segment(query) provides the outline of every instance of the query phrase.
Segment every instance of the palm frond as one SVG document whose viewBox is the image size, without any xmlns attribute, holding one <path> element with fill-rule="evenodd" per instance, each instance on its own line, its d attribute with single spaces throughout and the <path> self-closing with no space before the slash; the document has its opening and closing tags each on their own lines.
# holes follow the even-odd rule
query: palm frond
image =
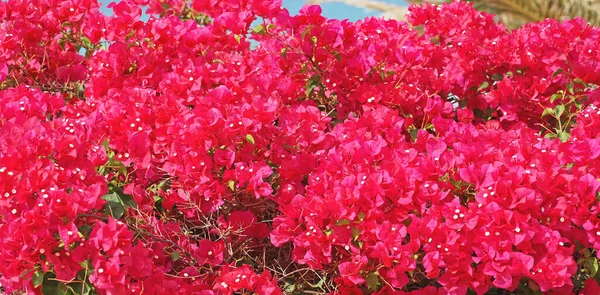
<svg viewBox="0 0 600 295">
<path fill-rule="evenodd" d="M 490 12 L 496 14 L 501 21 L 510 27 L 517 27 L 525 23 L 540 21 L 549 18 L 560 20 L 570 19 L 578 17 L 582 17 L 594 26 L 600 26 L 600 0 L 470 0 L 477 9 Z M 408 0 L 413 3 L 431 2 L 433 3 L 448 2 L 443 0 L 426 1 L 424 0 Z"/>
</svg>

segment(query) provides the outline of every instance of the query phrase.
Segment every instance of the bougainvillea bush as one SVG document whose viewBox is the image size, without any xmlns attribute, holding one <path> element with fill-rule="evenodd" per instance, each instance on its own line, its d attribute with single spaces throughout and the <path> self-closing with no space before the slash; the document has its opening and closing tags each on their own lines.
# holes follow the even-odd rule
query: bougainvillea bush
<svg viewBox="0 0 600 295">
<path fill-rule="evenodd" d="M 307 6 L 293 16 L 276 1 L 250 0 L 126 0 L 108 5 L 113 15 L 101 14 L 97 0 L 9 0 L 0 2 L 0 281 L 6 294 L 274 294 L 599 294 L 600 206 L 600 30 L 579 19 L 561 22 L 548 20 L 511 31 L 464 2 L 410 7 L 408 23 L 374 18 L 356 22 L 324 19 L 318 6 Z"/>
</svg>

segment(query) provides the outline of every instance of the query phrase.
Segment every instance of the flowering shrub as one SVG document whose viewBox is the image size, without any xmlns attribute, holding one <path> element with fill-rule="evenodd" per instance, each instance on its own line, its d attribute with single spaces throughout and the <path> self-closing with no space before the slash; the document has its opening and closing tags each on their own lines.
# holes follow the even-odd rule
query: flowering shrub
<svg viewBox="0 0 600 295">
<path fill-rule="evenodd" d="M 510 31 L 464 2 L 410 7 L 408 23 L 372 18 L 354 22 L 325 19 L 318 6 L 306 6 L 295 17 L 281 7 L 281 1 L 127 0 L 111 4 L 112 16 L 101 14 L 97 0 L 10 0 L 0 2 L 0 280 L 7 293 L 26 294 L 476 294 L 504 290 L 522 294 L 599 294 L 598 252 L 600 248 L 600 52 L 600 31 L 579 19 L 560 22 L 549 20 Z M 140 20 L 144 6 L 151 18 Z"/>
</svg>

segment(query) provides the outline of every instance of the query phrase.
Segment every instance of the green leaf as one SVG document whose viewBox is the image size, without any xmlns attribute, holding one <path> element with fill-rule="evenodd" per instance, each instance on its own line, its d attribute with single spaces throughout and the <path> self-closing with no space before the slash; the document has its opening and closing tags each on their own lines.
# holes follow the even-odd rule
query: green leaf
<svg viewBox="0 0 600 295">
<path fill-rule="evenodd" d="M 480 118 L 485 119 L 485 111 L 480 109 L 476 109 L 478 108 L 474 109 L 473 110 L 474 116 Z"/>
<path fill-rule="evenodd" d="M 172 262 L 173 260 L 174 262 L 179 260 L 180 256 L 180 255 L 179 251 L 175 250 L 171 253 Z"/>
<path fill-rule="evenodd" d="M 93 47 L 93 45 L 89 38 L 85 37 L 81 37 L 81 42 L 84 47 L 84 48 L 88 49 L 92 49 Z"/>
<path fill-rule="evenodd" d="M 31 269 L 26 269 L 22 272 L 21 273 L 19 277 L 21 278 L 23 278 L 27 275 L 33 270 Z"/>
<path fill-rule="evenodd" d="M 566 142 L 568 139 L 570 135 L 568 135 L 570 134 L 564 131 L 559 131 L 557 135 L 558 137 L 561 141 L 562 142 Z"/>
<path fill-rule="evenodd" d="M 170 178 L 168 178 L 164 180 L 157 185 L 157 188 L 160 190 L 166 191 L 166 190 L 170 189 L 171 185 L 171 182 Z"/>
<path fill-rule="evenodd" d="M 120 195 L 120 197 L 124 205 L 125 205 L 128 207 L 138 208 L 137 207 L 137 203 L 133 200 L 132 196 L 127 194 L 122 194 L 124 195 Z"/>
<path fill-rule="evenodd" d="M 67 285 L 68 291 L 67 295 L 71 294 L 76 295 L 89 295 L 92 290 L 91 286 L 89 284 L 80 282 L 75 282 L 77 283 L 70 283 Z"/>
<path fill-rule="evenodd" d="M 349 220 L 345 219 L 340 219 L 342 220 L 338 220 L 335 224 L 336 226 L 340 226 L 349 225 L 351 222 Z"/>
<path fill-rule="evenodd" d="M 107 164 L 107 166 L 109 166 L 117 169 L 119 173 L 126 176 L 127 174 L 127 169 L 121 161 L 115 159 L 114 156 L 115 156 L 114 152 L 110 151 L 106 153 L 108 154 L 107 155 L 109 160 Z"/>
<path fill-rule="evenodd" d="M 574 163 L 569 163 L 565 165 L 563 165 L 563 169 L 567 170 L 570 174 L 570 172 L 572 169 L 574 165 Z"/>
<path fill-rule="evenodd" d="M 563 105 L 558 105 L 554 108 L 554 112 L 557 119 L 559 119 L 561 117 L 565 110 L 565 106 Z"/>
<path fill-rule="evenodd" d="M 102 146 L 103 146 L 106 152 L 110 151 L 109 140 L 107 139 L 102 142 Z"/>
<path fill-rule="evenodd" d="M 235 191 L 235 181 L 231 180 L 228 181 L 228 187 L 232 190 L 230 191 Z"/>
<path fill-rule="evenodd" d="M 64 38 L 60 38 L 59 40 L 58 38 L 58 42 L 57 40 L 59 47 L 62 48 L 60 49 L 64 51 L 65 50 L 65 46 L 66 40 Z"/>
<path fill-rule="evenodd" d="M 419 129 L 415 128 L 414 126 L 410 126 L 408 130 L 412 140 L 413 140 L 414 143 L 416 141 L 418 137 L 418 133 Z"/>
<path fill-rule="evenodd" d="M 114 192 L 107 194 L 100 198 L 108 202 L 112 202 L 121 203 L 121 201 L 117 193 Z"/>
<path fill-rule="evenodd" d="M 358 215 L 358 219 L 361 221 L 363 221 L 366 216 L 365 213 L 361 212 L 359 212 Z"/>
<path fill-rule="evenodd" d="M 570 94 L 574 94 L 574 84 L 572 83 L 568 83 L 567 85 L 566 83 L 567 90 L 568 90 Z"/>
<path fill-rule="evenodd" d="M 564 72 L 564 70 L 560 68 L 552 74 L 552 76 L 553 78 L 560 74 Z"/>
<path fill-rule="evenodd" d="M 116 220 L 117 219 L 123 216 L 127 207 L 137 208 L 137 204 L 130 195 L 124 194 L 120 188 L 111 188 L 112 192 L 109 193 L 101 197 L 101 198 L 107 202 L 104 208 L 106 216 L 107 215 L 113 216 Z"/>
<path fill-rule="evenodd" d="M 385 73 L 376 68 L 374 68 L 371 70 L 377 72 L 377 73 L 382 80 L 385 80 Z"/>
<path fill-rule="evenodd" d="M 575 78 L 573 81 L 574 84 L 586 85 L 585 81 L 583 81 L 583 80 L 579 78 Z"/>
<path fill-rule="evenodd" d="M 305 93 L 308 98 L 312 92 L 314 88 L 318 87 L 320 82 L 320 76 L 317 74 L 313 74 L 307 81 L 305 87 Z"/>
<path fill-rule="evenodd" d="M 542 118 L 548 115 L 553 115 L 555 113 L 553 108 L 545 108 L 541 116 Z"/>
<path fill-rule="evenodd" d="M 84 238 L 87 239 L 91 233 L 92 229 L 92 226 L 84 224 L 78 227 L 78 236 L 82 237 L 86 237 Z"/>
<path fill-rule="evenodd" d="M 125 211 L 125 207 L 122 204 L 118 203 L 110 202 L 104 206 L 105 210 L 104 208 L 105 214 L 105 215 L 109 215 L 115 218 L 116 219 L 118 219 L 124 215 Z"/>
<path fill-rule="evenodd" d="M 88 269 L 89 273 L 90 272 L 91 274 L 92 270 L 90 270 L 90 262 L 87 260 L 85 260 L 79 263 L 79 265 L 84 269 Z"/>
<path fill-rule="evenodd" d="M 477 91 L 480 91 L 487 88 L 489 85 L 490 84 L 486 81 L 485 81 L 478 87 Z"/>
<path fill-rule="evenodd" d="M 255 141 L 252 135 L 251 134 L 247 134 L 245 137 L 246 140 L 253 145 L 255 144 Z"/>
<path fill-rule="evenodd" d="M 320 81 L 320 76 L 318 74 L 314 74 L 308 79 L 307 84 L 307 86 L 314 88 L 314 87 L 318 86 L 318 85 Z"/>
<path fill-rule="evenodd" d="M 45 273 L 41 291 L 43 295 L 65 295 L 66 291 L 66 287 L 61 283 L 58 281 L 53 279 L 56 277 L 54 273 Z"/>
<path fill-rule="evenodd" d="M 319 282 L 315 284 L 313 284 L 309 282 L 306 283 L 313 288 L 322 288 L 322 286 L 323 286 L 325 282 L 325 278 L 323 278 L 325 277 L 321 278 Z"/>
<path fill-rule="evenodd" d="M 44 279 L 44 273 L 43 273 L 40 271 L 36 271 L 33 275 L 32 281 L 34 288 L 38 288 L 43 283 Z"/>
<path fill-rule="evenodd" d="M 340 53 L 336 51 L 337 52 L 334 52 L 332 53 L 338 62 L 341 60 L 341 55 Z"/>
<path fill-rule="evenodd" d="M 198 25 L 204 25 L 204 19 L 205 19 L 203 15 L 196 15 L 194 18 L 194 19 Z"/>
<path fill-rule="evenodd" d="M 120 187 L 111 187 L 109 191 L 111 192 L 105 196 L 116 194 L 117 198 L 117 201 L 121 203 L 123 205 L 132 207 L 137 208 L 137 204 L 133 199 L 131 195 L 127 194 L 124 193 Z M 114 201 L 114 196 L 110 196 L 110 201 Z"/>
<path fill-rule="evenodd" d="M 241 42 L 241 38 L 242 36 L 238 34 L 237 34 L 235 35 L 234 36 L 234 37 L 238 44 L 242 43 Z"/>
<path fill-rule="evenodd" d="M 599 266 L 598 261 L 596 257 L 588 257 L 584 262 L 584 266 L 588 271 L 590 275 L 590 277 L 594 277 L 598 272 Z"/>
<path fill-rule="evenodd" d="M 293 280 L 285 280 L 283 289 L 285 295 L 286 294 L 293 294 L 295 290 L 296 286 Z"/>
<path fill-rule="evenodd" d="M 356 228 L 358 227 L 353 227 L 352 230 L 352 236 L 354 241 L 356 241 L 360 235 L 360 229 Z"/>
<path fill-rule="evenodd" d="M 550 97 L 550 101 L 551 103 L 560 98 L 562 98 L 563 94 L 563 93 L 559 91 L 558 93 L 554 94 Z"/>
<path fill-rule="evenodd" d="M 378 289 L 379 281 L 379 276 L 377 272 L 370 272 L 366 279 L 367 285 L 369 289 L 375 291 Z"/>
<path fill-rule="evenodd" d="M 304 30 L 301 35 L 301 38 L 304 39 L 306 35 L 312 31 L 312 26 L 309 26 L 305 29 Z"/>
<path fill-rule="evenodd" d="M 493 81 L 500 81 L 505 77 L 502 74 L 496 73 L 494 74 L 493 74 L 491 78 L 492 78 Z"/>
<path fill-rule="evenodd" d="M 263 35 L 265 33 L 265 29 L 263 25 L 259 25 L 255 27 L 254 27 L 252 31 L 257 34 Z"/>
</svg>

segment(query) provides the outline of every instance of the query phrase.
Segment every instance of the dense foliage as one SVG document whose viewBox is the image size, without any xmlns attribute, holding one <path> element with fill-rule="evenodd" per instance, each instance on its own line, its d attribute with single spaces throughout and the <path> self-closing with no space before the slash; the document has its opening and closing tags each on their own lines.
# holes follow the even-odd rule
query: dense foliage
<svg viewBox="0 0 600 295">
<path fill-rule="evenodd" d="M 318 6 L 306 6 L 295 16 L 280 7 L 281 1 L 245 0 L 125 0 L 111 5 L 113 16 L 101 14 L 97 0 L 10 0 L 0 2 L 0 280 L 7 293 L 46 294 L 401 294 L 568 293 L 599 294 L 600 199 L 600 30 L 579 19 L 562 22 L 549 20 L 510 31 L 465 3 L 412 6 L 406 23 L 372 18 L 356 22 L 325 19 Z M 141 21 L 143 7 L 151 18 Z"/>
</svg>

